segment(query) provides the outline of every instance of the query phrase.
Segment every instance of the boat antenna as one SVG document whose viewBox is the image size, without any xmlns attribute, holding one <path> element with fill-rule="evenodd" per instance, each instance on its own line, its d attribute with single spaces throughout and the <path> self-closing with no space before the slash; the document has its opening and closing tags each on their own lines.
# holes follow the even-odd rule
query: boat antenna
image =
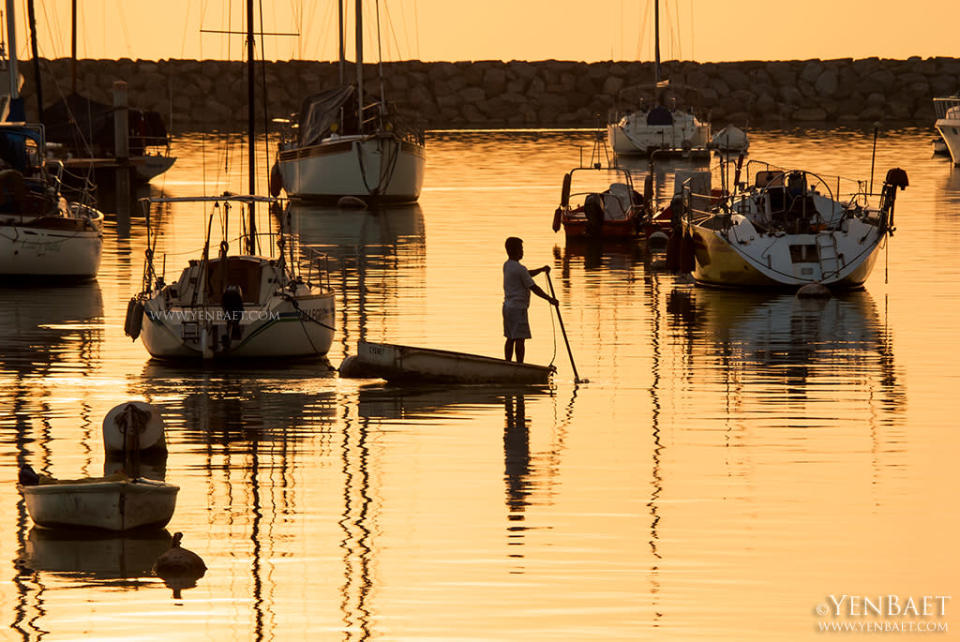
<svg viewBox="0 0 960 642">
<path fill-rule="evenodd" d="M 248 89 L 247 95 L 248 111 L 248 179 L 249 193 L 252 197 L 256 193 L 255 128 L 255 85 L 254 30 L 253 24 L 254 12 L 253 0 L 247 0 L 247 55 Z M 247 245 L 248 254 L 256 254 L 256 233 L 255 204 L 252 199 L 247 205 L 249 218 Z"/>
<path fill-rule="evenodd" d="M 356 64 L 358 95 L 358 133 L 362 133 L 363 129 L 363 103 L 364 99 L 363 86 L 363 44 L 362 21 L 362 0 L 357 0 L 356 5 Z"/>
<path fill-rule="evenodd" d="M 877 141 L 880 123 L 875 121 L 874 126 L 873 147 L 871 163 L 869 195 L 873 193 L 874 173 L 875 168 L 876 150 Z"/>
</svg>

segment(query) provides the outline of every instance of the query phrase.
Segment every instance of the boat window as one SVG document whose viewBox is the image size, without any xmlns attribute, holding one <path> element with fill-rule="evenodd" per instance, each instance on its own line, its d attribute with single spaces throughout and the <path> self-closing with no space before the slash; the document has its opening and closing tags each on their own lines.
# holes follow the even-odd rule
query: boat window
<svg viewBox="0 0 960 642">
<path fill-rule="evenodd" d="M 789 246 L 790 254 L 792 263 L 810 263 L 819 261 L 819 257 L 816 245 L 814 244 L 798 244 Z"/>
</svg>

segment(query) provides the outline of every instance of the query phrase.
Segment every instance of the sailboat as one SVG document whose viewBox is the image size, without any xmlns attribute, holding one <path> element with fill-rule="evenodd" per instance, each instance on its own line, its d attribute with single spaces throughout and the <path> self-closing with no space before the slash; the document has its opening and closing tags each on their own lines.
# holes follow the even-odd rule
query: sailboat
<svg viewBox="0 0 960 642">
<path fill-rule="evenodd" d="M 343 21 L 344 1 L 339 0 L 339 86 L 309 97 L 303 101 L 297 126 L 280 144 L 271 180 L 271 194 L 279 196 L 281 186 L 291 198 L 321 202 L 336 203 L 345 197 L 358 198 L 365 203 L 390 204 L 412 203 L 418 201 L 423 181 L 425 157 L 423 132 L 405 127 L 385 101 L 382 77 L 378 97 L 365 94 L 363 70 L 362 0 L 356 0 L 356 83 L 346 83 Z"/>
<path fill-rule="evenodd" d="M 876 251 L 894 231 L 894 209 L 897 191 L 905 189 L 909 183 L 905 170 L 896 167 L 888 171 L 876 206 L 872 186 L 866 189 L 866 181 L 851 183 L 849 193 L 840 193 L 847 179 L 824 177 L 804 169 L 785 169 L 752 160 L 746 167 L 746 181 L 741 182 L 739 162 L 733 193 L 723 198 L 713 197 L 709 172 L 702 172 L 700 180 L 694 176 L 684 183 L 682 194 L 682 221 L 685 243 L 690 242 L 693 255 L 692 275 L 698 284 L 718 287 L 793 289 L 816 283 L 834 289 L 856 289 L 862 287 L 878 258 Z M 750 167 L 758 167 L 751 177 Z"/>
<path fill-rule="evenodd" d="M 618 106 L 613 112 L 611 121 L 607 126 L 609 144 L 617 155 L 649 155 L 656 151 L 658 155 L 709 156 L 707 146 L 711 139 L 711 124 L 700 118 L 692 109 L 682 106 L 682 101 L 686 101 L 694 90 L 670 86 L 669 80 L 663 78 L 660 59 L 659 38 L 659 0 L 654 0 L 655 50 L 655 80 L 653 86 L 640 86 L 624 88 L 618 95 Z"/>
<path fill-rule="evenodd" d="M 278 256 L 260 256 L 260 236 L 267 236 L 272 243 L 273 234 L 258 235 L 255 214 L 257 205 L 278 206 L 278 199 L 256 195 L 255 158 L 253 0 L 247 0 L 248 112 L 248 156 L 249 194 L 174 198 L 141 198 L 148 220 L 148 239 L 142 291 L 129 302 L 125 327 L 128 336 L 140 339 L 153 358 L 166 359 L 306 358 L 324 356 L 331 346 L 334 330 L 334 295 L 328 283 L 321 285 L 319 264 L 316 275 L 297 273 L 293 259 L 287 262 L 283 236 L 277 242 Z M 200 257 L 189 261 L 176 282 L 166 284 L 162 273 L 157 272 L 154 262 L 155 237 L 149 237 L 149 215 L 152 204 L 173 203 L 193 203 L 205 208 L 212 205 L 204 247 Z M 214 217 L 220 217 L 224 230 L 229 230 L 229 214 L 232 207 L 240 207 L 242 254 L 230 255 L 227 238 L 220 242 L 218 256 L 210 258 L 211 230 Z"/>
<path fill-rule="evenodd" d="M 43 125 L 3 121 L 0 125 L 0 275 L 79 280 L 96 278 L 101 259 L 103 239 L 103 214 L 92 207 L 89 193 L 82 194 L 80 201 L 69 202 L 61 195 L 63 166 L 55 161 L 45 161 L 46 140 Z M 3 102 L 3 109 L 12 118 L 22 121 L 24 116 L 23 100 L 19 94 L 20 79 L 17 71 L 16 34 L 12 0 L 7 0 L 7 21 L 10 52 L 7 69 L 10 81 L 9 94 Z"/>
</svg>

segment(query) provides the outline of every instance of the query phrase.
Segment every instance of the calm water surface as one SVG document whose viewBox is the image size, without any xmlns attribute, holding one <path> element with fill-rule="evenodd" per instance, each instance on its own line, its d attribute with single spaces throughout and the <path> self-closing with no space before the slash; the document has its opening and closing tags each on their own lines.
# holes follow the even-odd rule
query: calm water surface
<svg viewBox="0 0 960 642">
<path fill-rule="evenodd" d="M 299 208 L 289 215 L 302 247 L 327 252 L 338 299 L 338 333 L 329 361 L 336 364 L 363 338 L 499 355 L 503 238 L 524 237 L 527 266 L 550 265 L 579 372 L 590 381 L 577 386 L 546 304 L 533 300 L 528 361 L 557 363 L 560 373 L 550 390 L 398 389 L 371 382 L 341 381 L 323 363 L 268 369 L 161 365 L 122 334 L 126 301 L 139 288 L 145 243 L 144 219 L 110 220 L 99 282 L 70 288 L 0 289 L 0 561 L 0 617 L 13 639 L 481 639 L 487 640 L 674 639 L 824 639 L 816 609 L 831 595 L 953 595 L 960 572 L 957 511 L 957 319 L 960 314 L 960 169 L 930 154 L 928 130 L 885 132 L 877 152 L 877 176 L 901 165 L 912 183 L 897 201 L 897 231 L 864 290 L 820 303 L 701 289 L 661 270 L 662 257 L 629 246 L 597 251 L 569 246 L 549 228 L 562 176 L 591 145 L 591 132 L 435 133 L 428 138 L 427 182 L 419 206 L 372 213 Z M 111 407 L 133 397 L 161 406 L 167 423 L 166 479 L 182 487 L 169 531 L 139 538 L 88 539 L 34 529 L 14 485 L 20 461 L 62 478 L 102 474 L 101 420 Z M 861 132 L 812 131 L 754 132 L 750 157 L 853 178 L 869 178 L 871 136 Z M 176 140 L 177 163 L 151 190 L 174 197 L 242 188 L 239 147 L 226 158 L 218 141 L 189 135 Z M 203 212 L 176 205 L 159 212 L 159 253 L 165 253 L 168 281 L 203 243 Z M 149 569 L 175 530 L 208 564 L 207 575 L 177 598 Z M 925 618 L 960 629 L 959 605 L 948 604 L 945 618 Z M 672 187 L 670 166 L 658 174 L 665 191 Z"/>
</svg>

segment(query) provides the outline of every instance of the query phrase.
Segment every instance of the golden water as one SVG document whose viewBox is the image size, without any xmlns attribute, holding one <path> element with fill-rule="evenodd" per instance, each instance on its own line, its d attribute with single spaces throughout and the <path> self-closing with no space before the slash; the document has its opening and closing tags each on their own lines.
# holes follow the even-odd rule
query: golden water
<svg viewBox="0 0 960 642">
<path fill-rule="evenodd" d="M 343 380 L 316 363 L 277 368 L 157 364 L 122 332 L 126 301 L 139 287 L 145 241 L 143 218 L 108 223 L 99 282 L 70 288 L 0 288 L 0 578 L 0 619 L 13 639 L 516 639 L 823 639 L 819 622 L 864 620 L 817 615 L 830 595 L 952 595 L 960 574 L 955 548 L 960 532 L 955 506 L 959 366 L 955 356 L 960 308 L 960 169 L 929 155 L 929 131 L 886 132 L 879 141 L 876 176 L 901 165 L 912 182 L 897 202 L 897 231 L 864 290 L 817 304 L 802 304 L 790 297 L 701 290 L 659 269 L 661 258 L 632 247 L 597 252 L 569 247 L 549 229 L 562 175 L 590 150 L 590 132 L 439 133 L 429 136 L 426 185 L 419 206 L 378 212 L 299 209 L 290 215 L 301 244 L 330 254 L 331 282 L 338 291 L 338 333 L 329 360 L 335 366 L 360 338 L 499 355 L 503 238 L 522 236 L 529 268 L 549 263 L 578 369 L 589 382 L 577 386 L 546 303 L 533 299 L 527 361 L 558 365 L 555 387 L 545 392 L 490 389 L 401 389 Z M 133 397 L 161 406 L 167 425 L 166 479 L 182 487 L 169 532 L 139 538 L 85 539 L 34 530 L 15 486 L 19 461 L 62 478 L 101 474 L 100 420 L 111 407 Z M 870 134 L 813 130 L 753 133 L 751 157 L 829 174 L 869 178 Z M 152 189 L 174 197 L 243 187 L 238 160 L 213 165 L 217 142 L 186 135 L 175 143 L 179 161 Z M 168 281 L 203 241 L 203 213 L 175 204 L 162 211 L 158 224 Z M 178 599 L 149 569 L 175 530 L 207 562 L 208 573 Z M 949 601 L 945 616 L 907 619 L 960 626 Z"/>
</svg>

